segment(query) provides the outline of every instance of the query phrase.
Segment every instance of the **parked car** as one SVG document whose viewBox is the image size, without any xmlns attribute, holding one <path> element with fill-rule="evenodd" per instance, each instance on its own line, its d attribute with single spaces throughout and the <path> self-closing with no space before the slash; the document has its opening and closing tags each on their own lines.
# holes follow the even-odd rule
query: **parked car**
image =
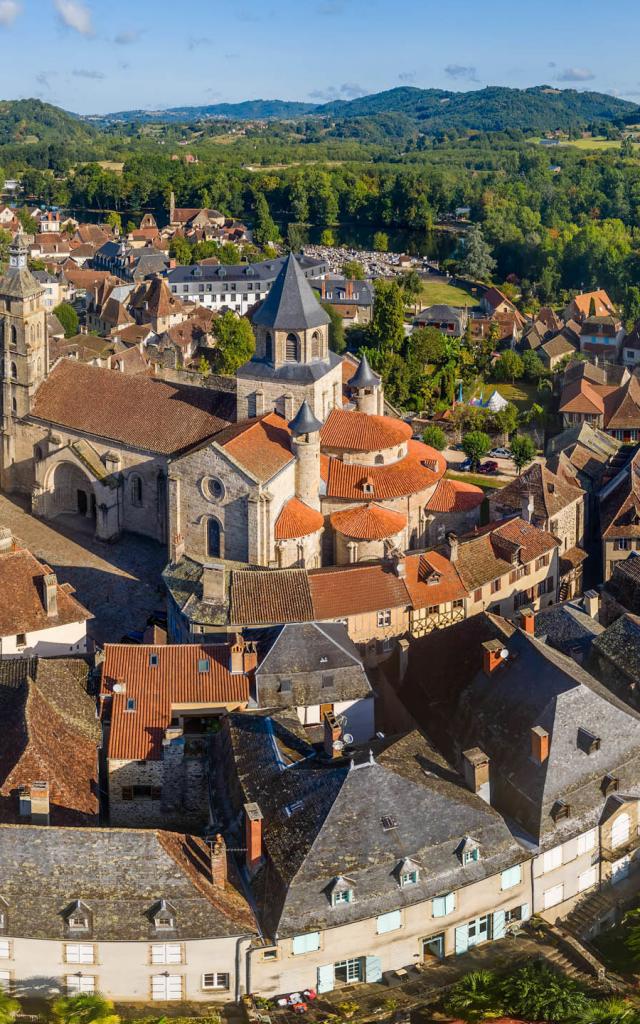
<svg viewBox="0 0 640 1024">
<path fill-rule="evenodd" d="M 463 472 L 470 471 L 472 467 L 472 461 L 469 459 L 467 459 L 461 463 L 456 463 L 452 464 L 452 468 L 457 471 L 461 471 Z"/>
<path fill-rule="evenodd" d="M 501 446 L 490 451 L 489 454 L 493 459 L 498 458 L 511 458 L 512 454 L 510 450 Z"/>
<path fill-rule="evenodd" d="M 480 466 L 478 472 L 482 474 L 492 474 L 497 472 L 499 467 L 497 462 L 492 460 L 488 460 Z"/>
</svg>

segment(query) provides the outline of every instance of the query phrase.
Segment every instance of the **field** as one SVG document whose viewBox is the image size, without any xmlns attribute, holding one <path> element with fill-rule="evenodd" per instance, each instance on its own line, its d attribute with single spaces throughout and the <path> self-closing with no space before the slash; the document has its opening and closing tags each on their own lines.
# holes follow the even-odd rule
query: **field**
<svg viewBox="0 0 640 1024">
<path fill-rule="evenodd" d="M 543 147 L 548 149 L 550 155 L 553 155 L 554 149 L 570 147 L 588 151 L 601 151 L 620 148 L 620 141 L 607 139 L 602 137 L 596 137 L 592 138 L 584 138 L 573 140 L 564 140 L 559 142 L 558 146 L 553 146 Z M 540 138 L 531 138 L 531 142 L 540 145 Z M 640 143 L 634 141 L 633 145 L 636 150 L 640 148 Z"/>
<path fill-rule="evenodd" d="M 442 304 L 462 307 L 477 305 L 478 299 L 464 289 L 439 280 L 432 282 L 428 281 L 424 282 L 419 302 L 423 308 L 431 305 Z"/>
<path fill-rule="evenodd" d="M 504 479 L 497 479 L 480 474 L 464 473 L 456 473 L 450 469 L 445 472 L 445 477 L 449 479 L 465 482 L 482 488 L 485 492 L 489 493 L 494 490 L 504 487 L 508 481 Z"/>
<path fill-rule="evenodd" d="M 478 397 L 483 391 L 485 401 L 495 389 L 509 402 L 515 405 L 518 411 L 527 411 L 534 403 L 546 408 L 552 395 L 549 390 L 538 391 L 536 385 L 519 381 L 514 384 L 490 381 L 476 386 L 473 392 L 474 397 Z"/>
</svg>

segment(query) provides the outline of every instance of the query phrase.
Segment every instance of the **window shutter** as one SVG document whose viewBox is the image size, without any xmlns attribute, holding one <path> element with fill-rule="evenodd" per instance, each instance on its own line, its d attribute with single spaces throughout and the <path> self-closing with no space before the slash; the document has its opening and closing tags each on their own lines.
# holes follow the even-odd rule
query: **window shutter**
<svg viewBox="0 0 640 1024">
<path fill-rule="evenodd" d="M 367 983 L 371 983 L 380 981 L 382 977 L 381 960 L 379 957 L 373 956 L 367 956 L 365 959 L 365 980 Z"/>
<path fill-rule="evenodd" d="M 521 904 L 521 921 L 527 921 L 530 917 L 530 907 L 528 903 Z"/>
<path fill-rule="evenodd" d="M 317 968 L 317 989 L 318 993 L 323 993 L 331 991 L 334 989 L 334 964 L 323 965 Z"/>
<path fill-rule="evenodd" d="M 399 910 L 396 910 L 380 916 L 377 919 L 377 930 L 378 934 L 384 933 L 399 929 L 401 926 L 401 914 Z"/>
<path fill-rule="evenodd" d="M 501 886 L 502 890 L 508 889 L 520 884 L 522 877 L 522 872 L 521 865 L 517 865 L 502 872 L 501 881 Z"/>
<path fill-rule="evenodd" d="M 432 916 L 435 918 L 446 916 L 445 897 L 437 897 L 432 900 Z"/>
<path fill-rule="evenodd" d="M 292 951 L 294 955 L 318 950 L 320 947 L 320 932 L 314 932 L 303 935 L 295 936 L 292 941 Z"/>
<path fill-rule="evenodd" d="M 493 939 L 496 940 L 503 938 L 505 935 L 505 913 L 502 909 L 493 913 Z"/>
<path fill-rule="evenodd" d="M 468 950 L 468 925 L 463 925 L 455 928 L 455 951 L 456 955 L 460 955 Z"/>
<path fill-rule="evenodd" d="M 455 910 L 456 902 L 455 893 L 450 893 L 444 898 L 445 902 L 445 914 L 451 913 Z"/>
</svg>

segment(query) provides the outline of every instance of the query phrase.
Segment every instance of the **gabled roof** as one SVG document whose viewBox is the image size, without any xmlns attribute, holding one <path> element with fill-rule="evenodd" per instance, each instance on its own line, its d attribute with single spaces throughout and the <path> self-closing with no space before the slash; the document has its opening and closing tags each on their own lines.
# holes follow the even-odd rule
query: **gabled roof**
<svg viewBox="0 0 640 1024">
<path fill-rule="evenodd" d="M 290 254 L 269 292 L 267 298 L 253 315 L 254 324 L 275 330 L 292 331 L 302 331 L 327 325 L 330 321 L 329 316 L 317 300 L 294 255 Z"/>
<path fill-rule="evenodd" d="M 313 609 L 313 618 L 320 620 L 329 620 L 377 611 L 381 609 L 406 608 L 411 602 L 404 580 L 388 565 L 381 563 L 362 563 L 350 566 L 313 570 L 309 571 L 308 583 Z"/>
<path fill-rule="evenodd" d="M 230 596 L 229 620 L 232 625 L 267 625 L 310 621 L 315 618 L 310 589 L 308 574 L 305 569 L 287 569 L 283 570 L 239 570 L 232 573 Z"/>
<path fill-rule="evenodd" d="M 18 634 L 27 634 L 85 621 L 93 616 L 80 604 L 65 587 L 57 584 L 57 613 L 49 617 L 44 604 L 44 577 L 51 573 L 49 567 L 44 565 L 27 549 L 14 545 L 12 551 L 0 552 L 0 637 L 14 637 Z"/>
<path fill-rule="evenodd" d="M 618 481 L 614 480 L 603 492 L 605 496 L 600 504 L 600 524 L 602 538 L 629 537 L 640 537 L 640 451 L 636 453 L 620 474 Z"/>
<path fill-rule="evenodd" d="M 468 596 L 468 592 L 464 586 L 455 566 L 439 550 L 430 550 L 420 554 L 407 554 L 405 558 L 406 572 L 405 583 L 414 609 L 444 604 L 463 599 Z"/>
<path fill-rule="evenodd" d="M 592 300 L 595 306 L 595 311 L 597 316 L 606 315 L 615 312 L 615 308 L 610 298 L 604 289 L 600 289 L 593 291 L 579 294 L 574 296 L 569 305 L 575 307 L 579 315 L 583 317 L 588 317 L 590 313 Z"/>
<path fill-rule="evenodd" d="M 520 518 L 516 517 L 503 523 L 493 524 L 475 536 L 471 535 L 460 539 L 457 558 L 455 565 L 463 583 L 470 592 L 493 580 L 510 572 L 516 564 L 525 564 L 557 548 L 559 542 L 549 533 L 540 529 Z"/>
<path fill-rule="evenodd" d="M 266 482 L 288 465 L 294 461 L 290 440 L 290 430 L 285 420 L 278 413 L 270 413 L 265 416 L 231 425 L 220 433 L 215 440 L 230 456 L 261 482 Z"/>
<path fill-rule="evenodd" d="M 611 396 L 611 410 L 608 415 L 606 425 L 608 430 L 640 427 L 640 381 L 634 373 L 621 387 L 616 394 Z"/>
<path fill-rule="evenodd" d="M 530 495 L 533 497 L 533 515 L 539 520 L 545 522 L 582 498 L 585 494 L 582 489 L 569 483 L 564 479 L 553 473 L 540 463 L 533 463 L 521 476 L 500 489 L 492 498 L 490 502 L 491 506 L 503 513 L 521 512 L 523 499 Z"/>
</svg>

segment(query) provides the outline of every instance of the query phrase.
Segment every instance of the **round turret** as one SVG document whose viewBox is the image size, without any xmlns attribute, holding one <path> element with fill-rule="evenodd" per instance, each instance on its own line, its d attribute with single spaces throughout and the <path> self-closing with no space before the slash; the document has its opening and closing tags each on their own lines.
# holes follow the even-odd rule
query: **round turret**
<svg viewBox="0 0 640 1024">
<path fill-rule="evenodd" d="M 314 415 L 305 398 L 294 418 L 290 423 L 292 449 L 296 458 L 295 485 L 297 498 L 313 509 L 319 510 L 320 506 L 320 431 L 322 424 Z"/>
<path fill-rule="evenodd" d="M 380 376 L 374 373 L 365 354 L 363 355 L 356 371 L 347 383 L 352 393 L 357 410 L 369 414 L 382 414 L 384 410 L 383 390 Z"/>
</svg>

